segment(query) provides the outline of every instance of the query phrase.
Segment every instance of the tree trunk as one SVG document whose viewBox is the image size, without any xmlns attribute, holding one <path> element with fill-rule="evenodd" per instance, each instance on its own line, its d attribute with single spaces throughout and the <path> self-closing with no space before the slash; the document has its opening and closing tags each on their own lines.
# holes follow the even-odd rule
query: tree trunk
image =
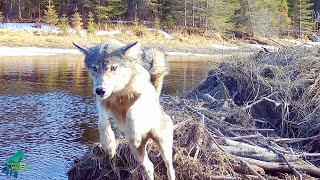
<svg viewBox="0 0 320 180">
<path fill-rule="evenodd" d="M 248 9 L 249 17 L 249 21 L 251 33 L 254 38 L 255 34 L 252 20 L 252 13 L 250 4 L 252 4 L 248 1 L 250 0 L 247 0 Z"/>
<path fill-rule="evenodd" d="M 38 11 L 38 17 L 40 20 L 41 14 L 41 4 L 39 2 Z"/>
<path fill-rule="evenodd" d="M 299 14 L 299 37 L 302 38 L 302 31 L 301 33 L 302 29 L 302 24 L 301 26 L 302 16 L 301 12 L 302 10 L 301 5 L 301 1 L 299 1 L 299 11 L 300 9 Z"/>
<path fill-rule="evenodd" d="M 18 0 L 18 8 L 19 20 L 23 19 L 22 18 L 21 11 L 21 5 L 20 0 Z"/>
<path fill-rule="evenodd" d="M 194 0 L 192 0 L 192 27 L 195 27 L 194 16 Z"/>
<path fill-rule="evenodd" d="M 184 15 L 184 25 L 186 28 L 187 24 L 187 0 L 185 0 L 185 4 Z"/>
<path fill-rule="evenodd" d="M 205 13 L 206 11 L 205 18 L 205 36 L 209 35 L 208 34 L 208 10 L 209 12 L 208 5 L 208 0 L 206 0 L 206 6 Z"/>
<path fill-rule="evenodd" d="M 137 13 L 138 9 L 138 0 L 135 0 L 135 13 L 134 11 L 135 21 L 138 17 Z"/>
</svg>

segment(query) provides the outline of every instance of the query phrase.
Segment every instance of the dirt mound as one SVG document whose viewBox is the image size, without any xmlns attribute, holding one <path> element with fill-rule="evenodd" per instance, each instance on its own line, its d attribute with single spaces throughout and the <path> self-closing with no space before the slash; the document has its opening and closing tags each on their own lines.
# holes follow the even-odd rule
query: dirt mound
<svg viewBox="0 0 320 180">
<path fill-rule="evenodd" d="M 234 61 L 223 64 L 219 67 L 210 71 L 208 77 L 197 88 L 179 97 L 164 96 L 161 102 L 165 110 L 174 119 L 174 165 L 177 179 L 302 179 L 315 179 L 320 176 L 319 161 L 320 113 L 320 55 L 317 49 L 284 49 L 277 52 L 261 52 L 249 59 Z M 146 179 L 145 173 L 142 166 L 138 164 L 131 153 L 125 138 L 121 136 L 118 140 L 117 154 L 112 160 L 100 149 L 99 145 L 92 148 L 84 155 L 73 162 L 67 174 L 70 179 Z M 166 169 L 158 150 L 151 141 L 148 145 L 149 156 L 155 167 L 155 179 L 166 179 Z"/>
</svg>

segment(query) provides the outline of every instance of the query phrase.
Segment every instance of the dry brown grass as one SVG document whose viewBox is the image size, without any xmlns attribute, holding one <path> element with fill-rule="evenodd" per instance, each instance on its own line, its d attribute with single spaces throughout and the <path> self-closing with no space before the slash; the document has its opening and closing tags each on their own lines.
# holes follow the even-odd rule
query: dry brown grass
<svg viewBox="0 0 320 180">
<path fill-rule="evenodd" d="M 133 27 L 127 26 L 119 26 L 108 30 L 119 30 L 122 32 L 120 34 L 103 36 L 89 35 L 82 36 L 76 35 L 66 35 L 68 36 L 47 33 L 42 31 L 32 32 L 22 31 L 14 32 L 4 29 L 0 29 L 0 33 L 1 37 L 0 41 L 0 45 L 13 46 L 34 46 L 39 47 L 62 48 L 73 48 L 72 42 L 75 41 L 81 44 L 89 46 L 112 39 L 116 39 L 126 43 L 132 42 L 138 40 L 142 42 L 146 47 L 150 46 L 164 48 L 173 47 L 171 48 L 178 49 L 180 48 L 185 49 L 192 49 L 204 47 L 210 47 L 210 44 L 220 41 L 222 39 L 217 39 L 209 38 L 199 35 L 190 35 L 180 32 L 173 32 L 174 39 L 169 39 L 164 37 L 161 33 L 153 31 L 149 31 L 146 27 L 141 27 L 142 34 L 141 36 L 137 36 L 132 33 L 134 31 Z"/>
</svg>

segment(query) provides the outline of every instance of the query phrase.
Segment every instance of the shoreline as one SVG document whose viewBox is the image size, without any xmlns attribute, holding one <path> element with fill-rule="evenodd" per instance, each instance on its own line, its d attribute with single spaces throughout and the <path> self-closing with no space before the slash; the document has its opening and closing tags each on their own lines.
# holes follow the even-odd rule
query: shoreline
<svg viewBox="0 0 320 180">
<path fill-rule="evenodd" d="M 131 28 L 125 27 L 112 28 L 107 31 L 103 30 L 98 31 L 94 34 L 87 34 L 83 29 L 83 34 L 77 35 L 71 32 L 67 35 L 63 35 L 58 32 L 50 32 L 46 29 L 39 29 L 28 26 L 23 26 L 19 23 L 13 23 L 12 27 L 0 28 L 0 56 L 32 56 L 65 55 L 80 55 L 80 52 L 71 43 L 76 42 L 84 47 L 90 47 L 96 44 L 114 39 L 122 42 L 126 44 L 136 41 L 141 42 L 143 48 L 159 48 L 165 52 L 170 56 L 196 56 L 200 57 L 217 56 L 236 56 L 240 54 L 250 54 L 261 51 L 277 51 L 283 47 L 295 47 L 300 46 L 311 47 L 320 46 L 320 42 L 312 42 L 312 41 L 290 38 L 274 38 L 270 39 L 261 37 L 257 38 L 239 39 L 228 39 L 219 34 L 213 37 L 208 37 L 197 34 L 188 34 L 178 31 L 174 31 L 169 34 L 161 30 L 157 30 L 144 27 L 142 30 L 142 35 L 136 36 Z"/>
<path fill-rule="evenodd" d="M 53 48 L 42 47 L 26 46 L 18 46 L 14 47 L 8 46 L 0 46 L 0 57 L 6 57 L 27 56 L 45 56 L 66 55 L 81 55 L 81 53 L 78 49 L 74 48 L 75 49 Z M 198 52 L 185 52 L 177 50 L 178 51 L 168 51 L 164 50 L 167 55 L 172 56 L 186 56 L 207 57 L 213 57 L 226 56 L 226 57 L 230 56 L 230 57 L 237 53 L 236 52 L 235 50 L 233 53 L 229 52 L 217 52 L 219 51 L 213 52 L 208 51 Z"/>
<path fill-rule="evenodd" d="M 142 47 L 147 49 L 151 47 L 158 48 L 164 51 L 167 55 L 172 56 L 185 56 L 208 57 L 230 57 L 243 54 L 251 54 L 266 49 L 271 52 L 276 51 L 283 47 L 293 47 L 304 46 L 310 48 L 320 46 L 320 43 L 311 42 L 303 43 L 296 41 L 293 45 L 289 46 L 276 46 L 272 45 L 252 44 L 247 44 L 235 45 L 231 46 L 218 44 L 212 44 L 209 46 L 201 46 L 197 47 L 189 46 L 172 46 L 154 45 L 156 46 L 148 45 Z M 35 46 L 31 44 L 29 45 L 4 45 L 0 43 L 0 57 L 28 56 L 43 56 L 66 55 L 81 55 L 81 53 L 75 48 L 57 48 L 60 45 L 52 46 Z"/>
<path fill-rule="evenodd" d="M 48 48 L 41 47 L 25 46 L 9 47 L 11 46 L 0 46 L 0 57 L 5 57 L 24 56 L 43 56 L 62 55 L 80 55 L 81 53 L 76 49 Z"/>
</svg>

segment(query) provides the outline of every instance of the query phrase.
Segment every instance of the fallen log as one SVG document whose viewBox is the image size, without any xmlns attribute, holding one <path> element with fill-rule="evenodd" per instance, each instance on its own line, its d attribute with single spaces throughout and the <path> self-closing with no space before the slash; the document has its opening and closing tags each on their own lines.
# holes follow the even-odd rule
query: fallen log
<svg viewBox="0 0 320 180">
<path fill-rule="evenodd" d="M 264 153 L 268 153 L 272 152 L 272 151 L 265 148 L 264 148 L 257 146 L 252 145 L 245 143 L 235 141 L 227 139 L 224 139 L 223 142 L 229 146 L 235 146 L 239 148 L 240 149 L 245 149 L 250 150 L 257 153 L 257 154 Z"/>
<path fill-rule="evenodd" d="M 294 171 L 288 166 L 286 162 L 267 162 L 253 159 L 249 158 L 244 158 L 242 159 L 249 163 L 260 167 L 267 171 L 289 172 L 290 172 Z M 313 165 L 305 163 L 292 163 L 292 165 L 297 171 L 304 172 L 307 174 L 320 178 L 320 169 L 317 167 Z"/>
<path fill-rule="evenodd" d="M 223 149 L 232 154 L 238 156 L 250 158 L 259 160 L 263 161 L 272 162 L 283 162 L 284 160 L 282 157 L 275 153 L 271 152 L 266 152 L 262 153 L 258 151 L 255 151 L 251 149 L 248 149 L 236 146 L 222 146 Z M 291 162 L 298 161 L 300 158 L 300 156 L 298 155 L 285 155 L 286 158 Z"/>
</svg>

